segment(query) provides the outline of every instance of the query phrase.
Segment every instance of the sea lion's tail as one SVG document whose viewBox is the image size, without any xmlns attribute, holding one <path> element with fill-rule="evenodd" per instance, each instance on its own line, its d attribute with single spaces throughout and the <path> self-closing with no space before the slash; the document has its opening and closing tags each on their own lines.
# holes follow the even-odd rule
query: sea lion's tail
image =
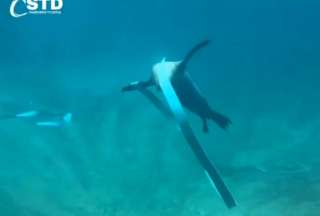
<svg viewBox="0 0 320 216">
<path fill-rule="evenodd" d="M 184 59 L 184 62 L 187 62 L 185 63 L 189 62 L 196 52 L 197 52 L 201 49 L 207 46 L 210 42 L 210 40 L 205 40 L 199 43 L 190 50 L 187 54 Z"/>
<path fill-rule="evenodd" d="M 210 114 L 210 119 L 211 119 L 221 128 L 225 130 L 229 128 L 228 127 L 232 124 L 232 121 L 226 116 L 217 112 L 212 110 Z"/>
<path fill-rule="evenodd" d="M 184 73 L 185 70 L 187 65 L 193 57 L 195 54 L 196 53 L 203 48 L 207 46 L 210 42 L 210 40 L 205 40 L 201 42 L 194 46 L 187 54 L 184 58 L 182 62 L 181 62 L 177 71 L 181 72 L 179 73 Z"/>
</svg>

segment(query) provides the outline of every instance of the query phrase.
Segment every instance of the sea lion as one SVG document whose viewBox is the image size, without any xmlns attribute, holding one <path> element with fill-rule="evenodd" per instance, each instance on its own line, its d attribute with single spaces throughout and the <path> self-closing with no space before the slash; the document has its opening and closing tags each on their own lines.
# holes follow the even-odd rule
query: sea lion
<svg viewBox="0 0 320 216">
<path fill-rule="evenodd" d="M 186 71 L 187 66 L 190 61 L 196 52 L 197 52 L 202 48 L 208 45 L 210 41 L 206 40 L 195 46 L 190 50 L 182 61 L 177 61 L 173 62 L 167 61 L 165 59 L 161 62 L 154 65 L 152 69 L 152 75 L 150 79 L 146 81 L 138 82 L 134 82 L 122 88 L 123 92 L 135 90 L 152 86 L 157 86 L 159 90 L 159 84 L 157 74 L 160 71 L 164 71 L 168 72 L 167 76 L 169 77 L 173 87 L 175 90 L 183 106 L 193 113 L 197 115 L 202 119 L 203 125 L 203 130 L 206 134 L 208 131 L 208 124 L 207 120 L 212 120 L 221 128 L 225 130 L 232 124 L 231 120 L 226 116 L 212 109 L 205 98 L 201 93 Z M 161 70 L 165 67 L 165 70 Z"/>
<path fill-rule="evenodd" d="M 195 135 L 188 121 L 185 113 L 183 107 L 200 116 L 203 121 L 203 128 L 204 132 L 208 132 L 207 118 L 215 121 L 221 128 L 226 129 L 232 122 L 226 117 L 211 109 L 207 102 L 193 82 L 191 80 L 186 72 L 186 66 L 192 57 L 198 50 L 207 45 L 210 41 L 204 41 L 193 48 L 182 61 L 172 62 L 167 61 L 164 59 L 153 66 L 153 72 L 151 77 L 148 81 L 140 82 L 134 82 L 122 88 L 122 91 L 128 91 L 137 90 L 149 99 L 151 103 L 157 107 L 167 117 L 172 118 L 176 121 L 182 134 L 204 170 L 204 172 L 210 183 L 223 200 L 228 208 L 232 208 L 237 205 L 235 200 L 213 163 L 211 162 L 202 146 Z M 147 87 L 151 86 L 155 86 L 162 91 L 165 100 L 168 106 L 162 103 L 160 99 L 153 94 Z"/>
</svg>

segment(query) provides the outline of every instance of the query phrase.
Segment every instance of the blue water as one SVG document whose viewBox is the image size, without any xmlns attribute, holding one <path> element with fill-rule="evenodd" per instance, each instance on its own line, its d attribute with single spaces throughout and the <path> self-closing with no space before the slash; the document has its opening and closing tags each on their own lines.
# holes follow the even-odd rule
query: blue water
<svg viewBox="0 0 320 216">
<path fill-rule="evenodd" d="M 217 1 L 208 0 L 190 1 L 170 0 L 138 1 L 64 1 L 63 13 L 59 15 L 29 15 L 16 19 L 9 15 L 10 0 L 0 1 L 0 115 L 33 109 L 43 109 L 62 113 L 73 112 L 73 124 L 57 128 L 43 128 L 19 119 L 8 119 L 0 121 L 0 216 L 57 216 L 86 215 L 111 216 L 158 215 L 205 216 L 210 215 L 225 216 L 318 216 L 320 211 L 320 137 L 319 133 L 320 123 L 320 40 L 319 15 L 320 5 L 319 0 Z M 197 161 L 173 121 L 168 120 L 139 93 L 122 94 L 120 90 L 128 82 L 147 79 L 150 75 L 153 64 L 165 57 L 169 60 L 180 60 L 196 43 L 209 38 L 211 43 L 191 60 L 188 71 L 213 108 L 231 117 L 233 124 L 227 131 L 223 131 L 210 121 L 210 134 L 203 134 L 200 119 L 188 112 L 190 123 L 209 156 L 215 163 L 238 203 L 238 207 L 228 210 L 210 185 Z"/>
</svg>

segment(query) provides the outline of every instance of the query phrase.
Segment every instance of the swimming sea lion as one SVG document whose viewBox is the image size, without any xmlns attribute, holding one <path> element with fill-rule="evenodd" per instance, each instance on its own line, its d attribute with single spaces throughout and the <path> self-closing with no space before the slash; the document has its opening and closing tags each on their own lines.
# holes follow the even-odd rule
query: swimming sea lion
<svg viewBox="0 0 320 216">
<path fill-rule="evenodd" d="M 170 73 L 168 76 L 183 106 L 201 118 L 203 123 L 203 131 L 208 133 L 208 125 L 207 120 L 213 120 L 219 127 L 223 129 L 227 129 L 232 122 L 229 118 L 222 114 L 212 109 L 205 98 L 201 93 L 186 71 L 187 66 L 190 61 L 196 52 L 209 44 L 209 40 L 206 40 L 196 45 L 191 51 L 190 50 L 182 61 L 171 62 L 164 60 L 162 62 L 158 63 L 153 66 L 153 72 L 151 77 L 148 81 L 136 82 L 132 83 L 122 88 L 123 92 L 127 91 L 136 90 L 140 88 L 146 88 L 152 86 L 159 86 L 157 74 L 161 68 L 166 67 L 166 70 L 160 70 Z"/>
</svg>

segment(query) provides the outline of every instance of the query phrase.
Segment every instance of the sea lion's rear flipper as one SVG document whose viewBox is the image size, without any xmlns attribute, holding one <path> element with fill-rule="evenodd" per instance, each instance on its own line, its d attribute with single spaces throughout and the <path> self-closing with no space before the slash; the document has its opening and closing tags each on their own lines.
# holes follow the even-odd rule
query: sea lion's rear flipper
<svg viewBox="0 0 320 216">
<path fill-rule="evenodd" d="M 190 50 L 182 61 L 178 67 L 177 72 L 177 74 L 182 73 L 184 73 L 185 70 L 187 65 L 192 58 L 195 54 L 197 52 L 201 49 L 207 46 L 210 42 L 210 40 L 205 40 L 199 43 Z"/>
<path fill-rule="evenodd" d="M 208 122 L 206 118 L 204 117 L 202 117 L 203 128 L 203 132 L 206 133 L 210 132 L 209 131 Z"/>
<path fill-rule="evenodd" d="M 229 127 L 232 122 L 229 118 L 219 113 L 212 110 L 210 116 L 211 119 L 221 128 L 225 130 Z"/>
</svg>

